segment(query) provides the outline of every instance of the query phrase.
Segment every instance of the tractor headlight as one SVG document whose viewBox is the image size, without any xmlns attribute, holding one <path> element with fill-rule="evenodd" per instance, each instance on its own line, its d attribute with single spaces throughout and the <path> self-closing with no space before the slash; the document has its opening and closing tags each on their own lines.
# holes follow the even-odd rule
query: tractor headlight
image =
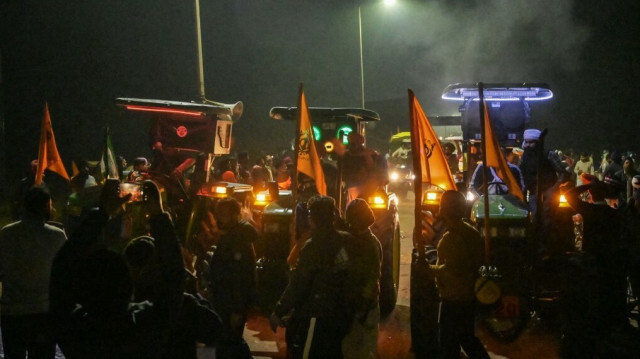
<svg viewBox="0 0 640 359">
<path fill-rule="evenodd" d="M 210 195 L 211 195 L 217 198 L 225 198 L 229 196 L 229 189 L 225 186 L 217 185 L 215 185 L 211 187 L 210 191 Z"/>
<path fill-rule="evenodd" d="M 430 205 L 438 205 L 440 202 L 442 196 L 442 192 L 430 191 L 428 191 L 424 193 L 424 195 L 423 204 Z"/>
<path fill-rule="evenodd" d="M 391 172 L 390 176 L 389 176 L 391 181 L 398 181 L 400 177 L 399 173 L 394 171 L 395 172 Z"/>
<path fill-rule="evenodd" d="M 265 193 L 257 193 L 253 204 L 257 207 L 263 207 L 267 205 L 271 200 L 270 195 L 269 195 Z"/>
<path fill-rule="evenodd" d="M 469 202 L 471 202 L 475 201 L 477 197 L 473 192 L 474 191 L 468 191 L 466 196 L 466 200 Z"/>
<path fill-rule="evenodd" d="M 368 198 L 368 202 L 369 206 L 373 209 L 383 209 L 387 207 L 387 197 L 384 195 L 380 194 L 376 194 Z"/>
<path fill-rule="evenodd" d="M 569 207 L 569 205 L 564 194 L 561 194 L 559 200 L 559 207 L 562 208 Z"/>
</svg>

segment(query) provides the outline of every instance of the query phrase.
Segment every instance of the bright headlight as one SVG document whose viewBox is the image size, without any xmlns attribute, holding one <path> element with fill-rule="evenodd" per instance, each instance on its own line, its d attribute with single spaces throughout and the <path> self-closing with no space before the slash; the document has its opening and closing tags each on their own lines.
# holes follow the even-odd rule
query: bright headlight
<svg viewBox="0 0 640 359">
<path fill-rule="evenodd" d="M 371 208 L 375 209 L 386 208 L 387 205 L 385 197 L 379 195 L 375 195 L 371 197 L 369 197 L 368 202 Z"/>
<path fill-rule="evenodd" d="M 569 205 L 564 194 L 561 194 L 559 200 L 559 207 L 563 208 L 568 207 L 569 207 Z"/>
<path fill-rule="evenodd" d="M 270 199 L 271 199 L 269 195 L 265 193 L 257 193 L 254 202 L 254 206 L 256 206 L 258 207 L 267 205 L 270 201 Z"/>
<path fill-rule="evenodd" d="M 466 197 L 467 201 L 471 202 L 475 201 L 477 197 L 472 191 L 468 191 Z"/>
<path fill-rule="evenodd" d="M 395 181 L 397 181 L 400 177 L 400 176 L 398 172 L 392 172 L 390 175 L 390 180 Z"/>
</svg>

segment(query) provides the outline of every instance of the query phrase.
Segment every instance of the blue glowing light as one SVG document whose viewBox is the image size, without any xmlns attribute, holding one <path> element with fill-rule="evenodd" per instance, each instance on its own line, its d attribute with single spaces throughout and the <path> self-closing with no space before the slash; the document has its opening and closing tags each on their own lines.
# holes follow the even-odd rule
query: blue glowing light
<svg viewBox="0 0 640 359">
<path fill-rule="evenodd" d="M 494 87 L 488 87 L 484 89 L 483 93 L 485 101 L 544 101 L 553 98 L 553 93 L 547 86 L 526 86 L 528 84 L 523 84 L 524 86 L 510 86 L 498 85 Z M 440 97 L 445 100 L 458 101 L 463 101 L 468 100 L 479 101 L 479 92 L 477 87 L 473 85 L 456 84 L 448 86 Z"/>
</svg>

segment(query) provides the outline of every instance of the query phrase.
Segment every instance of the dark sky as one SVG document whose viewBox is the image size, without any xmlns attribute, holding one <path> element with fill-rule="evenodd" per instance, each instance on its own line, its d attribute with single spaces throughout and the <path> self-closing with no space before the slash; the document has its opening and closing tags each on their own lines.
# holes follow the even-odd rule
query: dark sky
<svg viewBox="0 0 640 359">
<path fill-rule="evenodd" d="M 620 149 L 638 148 L 640 80 L 640 2 L 633 0 L 462 0 L 420 1 L 398 0 L 394 8 L 385 8 L 380 1 L 308 0 L 201 0 L 206 96 L 222 103 L 245 102 L 245 114 L 233 128 L 239 150 L 275 152 L 292 139 L 292 126 L 268 119 L 268 109 L 275 105 L 295 106 L 298 84 L 303 82 L 310 106 L 360 106 L 360 78 L 357 9 L 362 8 L 366 106 L 381 113 L 383 120 L 371 133 L 371 143 L 383 144 L 392 130 L 408 128 L 406 105 L 407 88 L 414 90 L 428 116 L 455 114 L 457 106 L 439 99 L 446 84 L 458 82 L 547 82 L 556 94 L 550 103 L 534 106 L 532 126 L 548 127 L 551 146 L 593 151 L 616 145 Z M 37 155 L 37 144 L 44 101 L 48 101 L 59 149 L 67 165 L 74 158 L 98 159 L 104 125 L 110 124 L 115 150 L 128 158 L 148 153 L 146 123 L 123 113 L 112 104 L 115 97 L 129 97 L 192 100 L 198 95 L 193 6 L 190 0 L 39 1 L 27 0 L 3 0 L 0 6 L 0 48 L 2 56 L 2 108 L 4 112 L 7 168 L 10 175 Z"/>
</svg>

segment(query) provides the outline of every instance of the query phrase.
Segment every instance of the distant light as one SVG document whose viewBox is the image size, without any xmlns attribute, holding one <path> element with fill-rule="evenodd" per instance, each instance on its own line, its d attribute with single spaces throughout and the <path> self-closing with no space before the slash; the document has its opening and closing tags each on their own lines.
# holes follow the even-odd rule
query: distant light
<svg viewBox="0 0 640 359">
<path fill-rule="evenodd" d="M 392 6 L 396 4 L 396 0 L 384 0 L 384 4 L 387 6 Z"/>
</svg>

